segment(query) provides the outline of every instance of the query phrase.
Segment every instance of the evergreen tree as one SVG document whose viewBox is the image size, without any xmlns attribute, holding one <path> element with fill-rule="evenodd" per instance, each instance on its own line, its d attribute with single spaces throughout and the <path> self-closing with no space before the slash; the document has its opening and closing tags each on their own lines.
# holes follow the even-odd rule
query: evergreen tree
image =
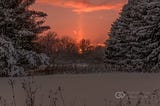
<svg viewBox="0 0 160 106">
<path fill-rule="evenodd" d="M 144 51 L 146 55 L 145 56 L 145 65 L 146 69 L 147 69 L 151 72 L 156 72 L 160 70 L 160 11 L 159 13 L 160 9 L 160 1 L 158 0 L 150 0 L 145 4 L 147 7 L 147 14 L 145 18 L 144 16 L 144 19 L 146 23 L 146 25 L 145 26 L 140 28 L 142 30 L 137 34 L 139 34 L 141 39 L 143 39 L 143 41 L 145 45 L 145 51 Z"/>
<path fill-rule="evenodd" d="M 109 35 L 109 40 L 107 40 L 106 58 L 105 62 L 106 62 L 107 65 L 117 66 L 115 67 L 117 71 L 119 70 L 118 67 L 121 67 L 121 69 L 126 70 L 123 68 L 129 68 L 131 66 L 132 69 L 131 61 L 131 57 L 132 59 L 133 57 L 131 54 L 132 51 L 131 50 L 132 46 L 131 46 L 130 42 L 134 42 L 136 37 L 132 32 L 133 24 L 130 24 L 134 21 L 138 21 L 137 17 L 136 17 L 138 13 L 136 13 L 137 11 L 137 7 L 138 3 L 137 0 L 133 1 L 129 1 L 127 5 L 125 5 L 120 15 L 119 19 L 115 20 L 117 21 L 113 23 L 110 34 Z"/>
<path fill-rule="evenodd" d="M 44 18 L 48 15 L 42 12 L 31 10 L 28 8 L 36 1 L 34 0 L 0 0 L 0 76 L 10 76 L 21 75 L 25 75 L 29 70 L 37 68 L 41 65 L 49 65 L 49 59 L 46 55 L 41 53 L 39 54 L 34 51 L 35 41 L 37 37 L 37 35 L 50 28 L 48 27 L 50 26 L 43 26 L 44 21 L 45 22 Z"/>
<path fill-rule="evenodd" d="M 0 28 L 0 32 L 2 35 L 6 35 L 9 38 L 15 41 L 14 44 L 16 48 L 31 50 L 33 49 L 35 41 L 37 37 L 37 35 L 50 28 L 48 27 L 50 26 L 43 26 L 44 21 L 45 23 L 44 18 L 48 15 L 44 13 L 39 11 L 35 11 L 28 8 L 36 1 L 34 0 L 0 0 L 0 23 L 1 21 Z"/>
<path fill-rule="evenodd" d="M 115 65 L 117 68 L 119 65 L 121 70 L 134 71 L 149 71 L 153 69 L 153 67 L 157 67 L 158 59 L 158 55 L 159 55 L 157 50 L 159 45 L 159 37 L 158 39 L 159 31 L 159 21 L 160 17 L 159 13 L 160 5 L 160 1 L 156 0 L 129 0 L 128 4 L 124 6 L 120 17 L 112 26 L 112 28 L 110 34 L 109 33 L 110 38 L 111 39 L 107 40 L 106 59 L 105 61 L 107 66 L 108 64 Z"/>
</svg>

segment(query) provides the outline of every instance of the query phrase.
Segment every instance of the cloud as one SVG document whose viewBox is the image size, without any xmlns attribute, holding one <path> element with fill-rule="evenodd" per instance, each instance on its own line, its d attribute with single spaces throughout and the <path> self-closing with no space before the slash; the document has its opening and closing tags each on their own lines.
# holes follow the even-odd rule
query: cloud
<svg viewBox="0 0 160 106">
<path fill-rule="evenodd" d="M 42 3 L 46 3 L 51 5 L 58 6 L 66 8 L 71 8 L 73 11 L 74 12 L 78 13 L 91 12 L 103 10 L 120 10 L 124 4 L 125 3 L 123 2 L 127 0 L 112 0 L 113 1 L 107 0 L 101 0 L 103 2 L 99 2 L 100 0 L 37 0 L 37 2 Z"/>
</svg>

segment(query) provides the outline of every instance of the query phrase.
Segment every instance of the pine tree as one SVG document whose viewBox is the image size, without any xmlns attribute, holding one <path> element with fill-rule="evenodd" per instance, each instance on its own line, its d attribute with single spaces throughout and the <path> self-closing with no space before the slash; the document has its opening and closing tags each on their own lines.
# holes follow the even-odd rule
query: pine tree
<svg viewBox="0 0 160 106">
<path fill-rule="evenodd" d="M 106 59 L 105 61 L 107 65 L 117 66 L 115 67 L 117 71 L 121 69 L 123 69 L 120 71 L 126 70 L 123 68 L 132 68 L 131 62 L 131 58 L 135 58 L 131 55 L 132 49 L 132 44 L 131 46 L 130 42 L 135 42 L 136 38 L 137 37 L 133 34 L 132 33 L 133 24 L 131 24 L 133 21 L 137 23 L 139 23 L 135 21 L 138 21 L 137 17 L 136 17 L 138 13 L 136 13 L 137 11 L 137 7 L 138 3 L 137 0 L 133 1 L 129 1 L 127 5 L 125 5 L 120 15 L 119 19 L 115 20 L 117 21 L 113 23 L 109 36 L 110 37 L 108 41 L 107 39 Z M 119 67 L 121 68 L 118 68 Z"/>
<path fill-rule="evenodd" d="M 144 38 L 147 39 L 142 41 L 145 41 L 145 47 L 146 51 L 144 51 L 146 55 L 145 60 L 145 64 L 144 68 L 145 67 L 151 72 L 156 72 L 160 70 L 160 11 L 159 13 L 160 9 L 160 1 L 158 0 L 150 0 L 144 5 L 147 5 L 147 14 L 145 18 L 144 16 L 144 19 L 146 23 L 146 24 L 140 32 L 140 34 L 139 32 L 140 37 L 144 39 Z M 144 35 L 145 32 L 145 37 Z"/>
<path fill-rule="evenodd" d="M 159 26 L 160 12 L 159 14 L 160 6 L 160 1 L 156 0 L 129 0 L 128 4 L 123 8 L 120 18 L 112 25 L 112 28 L 110 34 L 109 33 L 110 38 L 107 42 L 106 57 L 106 65 L 111 64 L 112 64 L 118 67 L 119 65 L 121 70 L 134 71 L 150 71 L 156 67 L 158 67 L 159 61 L 158 57 L 159 53 L 157 52 L 159 52 L 158 47 L 159 49 L 159 36 L 158 38 L 159 32 Z"/>
<path fill-rule="evenodd" d="M 37 54 L 35 50 L 34 52 L 35 41 L 37 37 L 37 35 L 50 28 L 48 27 L 50 26 L 44 26 L 43 24 L 45 21 L 46 14 L 42 12 L 31 10 L 28 8 L 36 1 L 34 0 L 0 0 L 0 76 L 8 76 L 25 75 L 29 70 L 37 68 L 42 65 L 49 65 L 49 59 L 45 54 L 41 53 Z"/>
<path fill-rule="evenodd" d="M 2 22 L 0 25 L 0 33 L 15 41 L 14 44 L 16 48 L 31 50 L 33 49 L 35 41 L 37 37 L 37 35 L 50 28 L 48 27 L 50 26 L 43 26 L 44 20 L 47 15 L 47 14 L 42 12 L 29 9 L 29 7 L 36 1 L 34 0 L 0 0 L 0 17 L 1 15 L 0 21 Z"/>
</svg>

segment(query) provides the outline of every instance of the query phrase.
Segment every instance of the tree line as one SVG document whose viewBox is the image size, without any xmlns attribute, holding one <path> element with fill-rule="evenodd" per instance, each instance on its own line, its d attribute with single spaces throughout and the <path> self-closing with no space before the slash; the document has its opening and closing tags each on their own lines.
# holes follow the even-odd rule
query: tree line
<svg viewBox="0 0 160 106">
<path fill-rule="evenodd" d="M 103 63 L 104 55 L 104 46 L 96 45 L 92 45 L 90 40 L 88 39 L 83 39 L 78 42 L 74 39 L 68 36 L 60 36 L 55 32 L 49 32 L 45 35 L 39 36 L 38 41 L 36 42 L 38 42 L 40 46 L 39 50 L 42 52 L 46 53 L 51 59 L 51 63 L 81 63 L 79 62 L 88 63 Z"/>
</svg>

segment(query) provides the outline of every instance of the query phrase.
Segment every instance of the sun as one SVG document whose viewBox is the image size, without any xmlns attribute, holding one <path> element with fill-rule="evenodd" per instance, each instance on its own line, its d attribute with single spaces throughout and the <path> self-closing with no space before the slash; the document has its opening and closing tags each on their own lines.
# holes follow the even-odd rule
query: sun
<svg viewBox="0 0 160 106">
<path fill-rule="evenodd" d="M 79 48 L 78 52 L 79 54 L 83 54 L 83 52 L 81 48 Z"/>
</svg>

